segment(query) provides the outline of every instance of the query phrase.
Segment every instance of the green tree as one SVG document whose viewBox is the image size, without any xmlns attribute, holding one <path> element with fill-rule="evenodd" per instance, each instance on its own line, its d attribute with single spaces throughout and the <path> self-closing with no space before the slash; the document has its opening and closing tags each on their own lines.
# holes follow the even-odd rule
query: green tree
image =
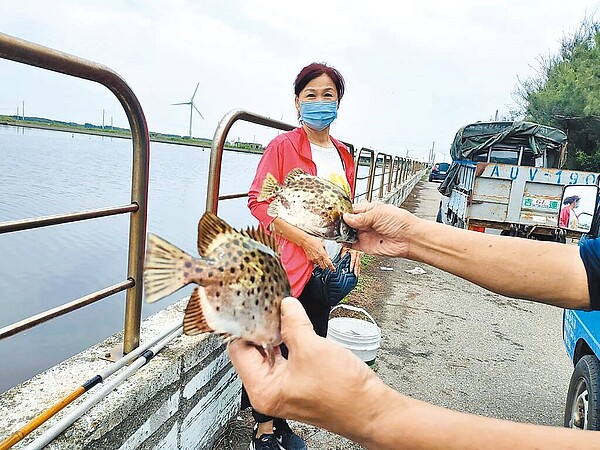
<svg viewBox="0 0 600 450">
<path fill-rule="evenodd" d="M 600 24 L 586 17 L 576 32 L 563 37 L 558 54 L 540 57 L 539 68 L 534 76 L 520 82 L 515 93 L 525 119 L 563 129 L 567 132 L 569 140 L 569 156 L 567 162 L 567 167 L 600 172 Z"/>
</svg>

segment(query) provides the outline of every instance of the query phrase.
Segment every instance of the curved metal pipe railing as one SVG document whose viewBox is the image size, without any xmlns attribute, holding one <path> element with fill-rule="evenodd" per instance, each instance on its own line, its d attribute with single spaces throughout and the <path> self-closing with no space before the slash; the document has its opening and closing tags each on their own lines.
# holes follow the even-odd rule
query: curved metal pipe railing
<svg viewBox="0 0 600 450">
<path fill-rule="evenodd" d="M 375 159 L 375 151 L 364 147 L 359 150 L 358 154 L 355 159 L 355 178 L 356 182 L 363 180 L 367 180 L 367 187 L 366 191 L 361 193 L 357 192 L 355 194 L 355 200 L 360 200 L 361 196 L 365 196 L 367 201 L 370 202 L 372 201 L 372 196 L 374 180 L 374 171 L 376 162 Z M 358 174 L 359 166 L 361 162 L 361 158 L 363 158 L 363 154 L 368 154 L 369 167 L 368 176 L 359 177 Z"/>
<path fill-rule="evenodd" d="M 11 325 L 0 330 L 0 339 L 13 335 L 22 330 L 34 326 L 127 288 L 123 350 L 126 354 L 139 346 L 139 331 L 141 320 L 143 261 L 145 249 L 145 240 L 147 217 L 148 178 L 149 164 L 149 135 L 145 117 L 137 97 L 125 81 L 113 70 L 100 64 L 8 35 L 0 33 L 0 57 L 5 59 L 99 83 L 109 89 L 118 99 L 125 111 L 131 130 L 133 146 L 133 158 L 131 204 L 127 205 L 90 211 L 34 218 L 0 223 L 0 234 L 118 214 L 131 213 L 129 236 L 128 269 L 127 279 L 120 284 L 107 288 L 111 292 L 106 295 L 106 289 L 70 302 L 71 306 L 47 311 L 30 320 Z"/>
<path fill-rule="evenodd" d="M 209 166 L 209 175 L 207 188 L 206 211 L 210 211 L 216 214 L 218 209 L 218 203 L 220 199 L 228 199 L 241 198 L 247 196 L 247 192 L 241 193 L 228 194 L 223 196 L 219 195 L 220 189 L 221 169 L 224 146 L 228 133 L 235 122 L 240 120 L 278 129 L 285 131 L 289 131 L 295 128 L 294 126 L 260 115 L 240 109 L 234 109 L 227 113 L 220 121 L 215 131 L 211 147 L 210 161 Z"/>
</svg>

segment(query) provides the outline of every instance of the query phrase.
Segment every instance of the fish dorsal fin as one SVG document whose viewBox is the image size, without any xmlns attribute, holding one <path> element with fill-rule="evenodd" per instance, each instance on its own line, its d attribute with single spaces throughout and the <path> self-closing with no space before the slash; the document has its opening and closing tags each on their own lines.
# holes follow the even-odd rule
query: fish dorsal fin
<svg viewBox="0 0 600 450">
<path fill-rule="evenodd" d="M 273 235 L 268 235 L 263 228 L 253 229 L 255 228 L 248 228 L 244 233 L 252 239 L 265 245 L 272 249 L 279 256 L 279 248 L 277 243 Z"/>
<path fill-rule="evenodd" d="M 198 251 L 201 256 L 205 256 L 211 253 L 214 248 L 220 243 L 219 237 L 226 234 L 237 233 L 232 227 L 213 213 L 207 210 L 200 219 L 198 226 Z"/>
<path fill-rule="evenodd" d="M 214 331 L 208 324 L 205 317 L 202 306 L 202 301 L 200 295 L 200 291 L 202 288 L 202 294 L 205 298 L 206 296 L 203 288 L 198 287 L 193 290 L 184 313 L 183 326 L 183 333 L 191 336 Z"/>
<path fill-rule="evenodd" d="M 299 168 L 295 168 L 290 171 L 286 176 L 284 180 L 284 184 L 288 184 L 291 182 L 307 175 L 309 175 L 305 171 Z"/>
<path fill-rule="evenodd" d="M 280 190 L 280 185 L 277 179 L 271 173 L 267 173 L 263 181 L 260 192 L 257 198 L 258 201 L 264 201 L 276 196 Z"/>
</svg>

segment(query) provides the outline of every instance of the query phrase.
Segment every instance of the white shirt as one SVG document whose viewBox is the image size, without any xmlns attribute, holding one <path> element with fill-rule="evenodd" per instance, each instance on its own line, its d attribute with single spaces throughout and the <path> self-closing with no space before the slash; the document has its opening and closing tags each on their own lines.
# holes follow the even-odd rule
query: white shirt
<svg viewBox="0 0 600 450">
<path fill-rule="evenodd" d="M 326 179 L 343 188 L 349 195 L 350 189 L 340 155 L 335 147 L 328 148 L 319 146 L 315 144 L 311 143 L 312 158 L 317 168 L 317 176 Z M 326 240 L 322 240 L 331 259 L 338 255 L 341 249 L 341 244 L 334 241 Z"/>
<path fill-rule="evenodd" d="M 350 189 L 340 155 L 335 147 L 328 148 L 319 146 L 315 144 L 311 143 L 312 158 L 317 168 L 317 176 L 328 180 L 342 187 L 349 195 Z"/>
</svg>

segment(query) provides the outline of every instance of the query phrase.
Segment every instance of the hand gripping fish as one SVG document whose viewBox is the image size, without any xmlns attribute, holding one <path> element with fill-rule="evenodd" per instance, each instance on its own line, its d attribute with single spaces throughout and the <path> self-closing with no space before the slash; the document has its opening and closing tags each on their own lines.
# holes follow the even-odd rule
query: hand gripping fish
<svg viewBox="0 0 600 450">
<path fill-rule="evenodd" d="M 352 202 L 347 192 L 339 186 L 326 179 L 311 175 L 298 168 L 291 170 L 286 176 L 282 185 L 271 173 L 266 174 L 257 201 L 263 201 L 273 198 L 267 211 L 268 216 L 278 217 L 312 235 L 333 241 L 352 243 L 357 241 L 357 231 L 347 225 L 342 218 L 344 212 L 352 213 Z"/>
<path fill-rule="evenodd" d="M 242 339 L 255 345 L 263 355 L 273 364 L 275 356 L 274 348 L 281 343 L 280 318 L 280 305 L 283 298 L 290 295 L 290 285 L 285 271 L 280 261 L 275 240 L 262 229 L 238 231 L 212 213 L 206 212 L 200 220 L 198 227 L 198 250 L 201 258 L 195 258 L 156 235 L 149 234 L 144 271 L 144 282 L 146 301 L 152 303 L 176 291 L 191 282 L 199 285 L 193 292 L 185 311 L 183 323 L 185 335 L 194 335 L 207 332 L 219 334 L 227 341 Z"/>
</svg>

